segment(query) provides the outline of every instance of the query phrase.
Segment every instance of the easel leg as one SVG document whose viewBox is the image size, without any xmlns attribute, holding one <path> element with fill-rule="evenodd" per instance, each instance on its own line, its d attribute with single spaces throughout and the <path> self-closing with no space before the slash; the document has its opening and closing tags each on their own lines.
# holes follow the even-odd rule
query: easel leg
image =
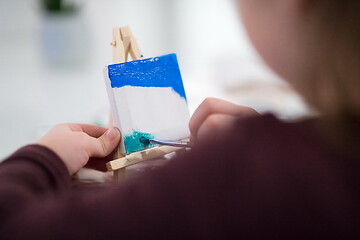
<svg viewBox="0 0 360 240">
<path fill-rule="evenodd" d="M 116 170 L 114 172 L 114 181 L 116 184 L 120 184 L 120 183 L 124 182 L 125 178 L 125 168 L 120 169 Z"/>
</svg>

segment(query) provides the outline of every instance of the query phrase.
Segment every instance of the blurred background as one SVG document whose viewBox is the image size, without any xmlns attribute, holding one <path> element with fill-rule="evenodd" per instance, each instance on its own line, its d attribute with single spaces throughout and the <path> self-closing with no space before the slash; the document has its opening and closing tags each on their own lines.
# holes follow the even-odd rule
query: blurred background
<svg viewBox="0 0 360 240">
<path fill-rule="evenodd" d="M 103 78 L 103 67 L 111 63 L 112 51 L 110 44 L 112 37 L 112 28 L 126 25 L 130 25 L 145 57 L 152 57 L 174 52 L 177 53 L 191 113 L 207 97 L 219 97 L 241 104 L 253 107 L 261 113 L 272 112 L 283 119 L 293 119 L 305 114 L 307 109 L 300 98 L 280 79 L 263 64 L 246 37 L 234 1 L 230 0 L 0 0 L 0 128 L 1 132 L 0 145 L 0 158 L 2 159 L 21 146 L 35 141 L 55 124 L 66 122 L 77 122 L 107 125 L 109 112 L 108 101 Z"/>
</svg>

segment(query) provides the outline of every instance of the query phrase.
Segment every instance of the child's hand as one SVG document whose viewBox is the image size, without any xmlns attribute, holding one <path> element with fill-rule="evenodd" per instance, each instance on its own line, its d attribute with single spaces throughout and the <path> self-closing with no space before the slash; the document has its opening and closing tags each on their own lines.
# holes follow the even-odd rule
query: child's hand
<svg viewBox="0 0 360 240">
<path fill-rule="evenodd" d="M 68 169 L 70 174 L 74 174 L 87 163 L 90 157 L 104 157 L 108 155 L 113 151 L 120 141 L 121 135 L 119 130 L 115 128 L 108 129 L 94 125 L 78 124 L 62 124 L 54 127 L 38 141 L 38 144 L 45 146 L 54 151 L 64 162 Z"/>
<path fill-rule="evenodd" d="M 222 131 L 226 128 L 230 126 L 236 118 L 243 117 L 253 116 L 258 114 L 254 109 L 247 107 L 237 105 L 220 99 L 214 98 L 207 98 L 201 103 L 194 113 L 190 120 L 189 125 L 190 130 L 191 134 L 191 141 L 195 141 L 202 138 L 208 134 L 214 134 L 214 131 Z"/>
</svg>

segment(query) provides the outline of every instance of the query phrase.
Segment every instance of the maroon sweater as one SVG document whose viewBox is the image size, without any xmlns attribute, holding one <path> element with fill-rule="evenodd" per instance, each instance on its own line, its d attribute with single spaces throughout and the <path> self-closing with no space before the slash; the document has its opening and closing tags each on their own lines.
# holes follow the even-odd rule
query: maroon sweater
<svg viewBox="0 0 360 240">
<path fill-rule="evenodd" d="M 244 120 L 238 120 L 236 126 L 227 133 L 215 136 L 208 141 L 177 157 L 169 164 L 145 175 L 118 188 L 110 187 L 75 189 L 71 187 L 70 178 L 62 161 L 52 152 L 44 147 L 33 145 L 21 148 L 0 165 L 0 239 L 182 239 L 253 239 L 316 238 L 325 237 L 334 239 L 355 238 L 360 239 L 360 158 L 348 155 L 326 144 L 309 121 L 297 123 L 283 123 L 271 116 L 267 116 Z"/>
</svg>

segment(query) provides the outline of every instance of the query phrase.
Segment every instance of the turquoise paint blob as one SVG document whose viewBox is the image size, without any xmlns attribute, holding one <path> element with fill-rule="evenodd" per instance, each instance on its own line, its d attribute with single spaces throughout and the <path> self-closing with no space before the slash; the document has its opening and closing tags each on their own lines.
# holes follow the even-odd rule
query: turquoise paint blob
<svg viewBox="0 0 360 240">
<path fill-rule="evenodd" d="M 132 133 L 124 136 L 124 140 L 125 150 L 126 154 L 127 154 L 139 151 L 155 146 L 154 144 L 147 143 L 143 143 L 139 140 L 142 138 L 150 139 L 154 139 L 154 136 L 148 133 L 145 133 L 137 131 L 134 130 Z"/>
</svg>

